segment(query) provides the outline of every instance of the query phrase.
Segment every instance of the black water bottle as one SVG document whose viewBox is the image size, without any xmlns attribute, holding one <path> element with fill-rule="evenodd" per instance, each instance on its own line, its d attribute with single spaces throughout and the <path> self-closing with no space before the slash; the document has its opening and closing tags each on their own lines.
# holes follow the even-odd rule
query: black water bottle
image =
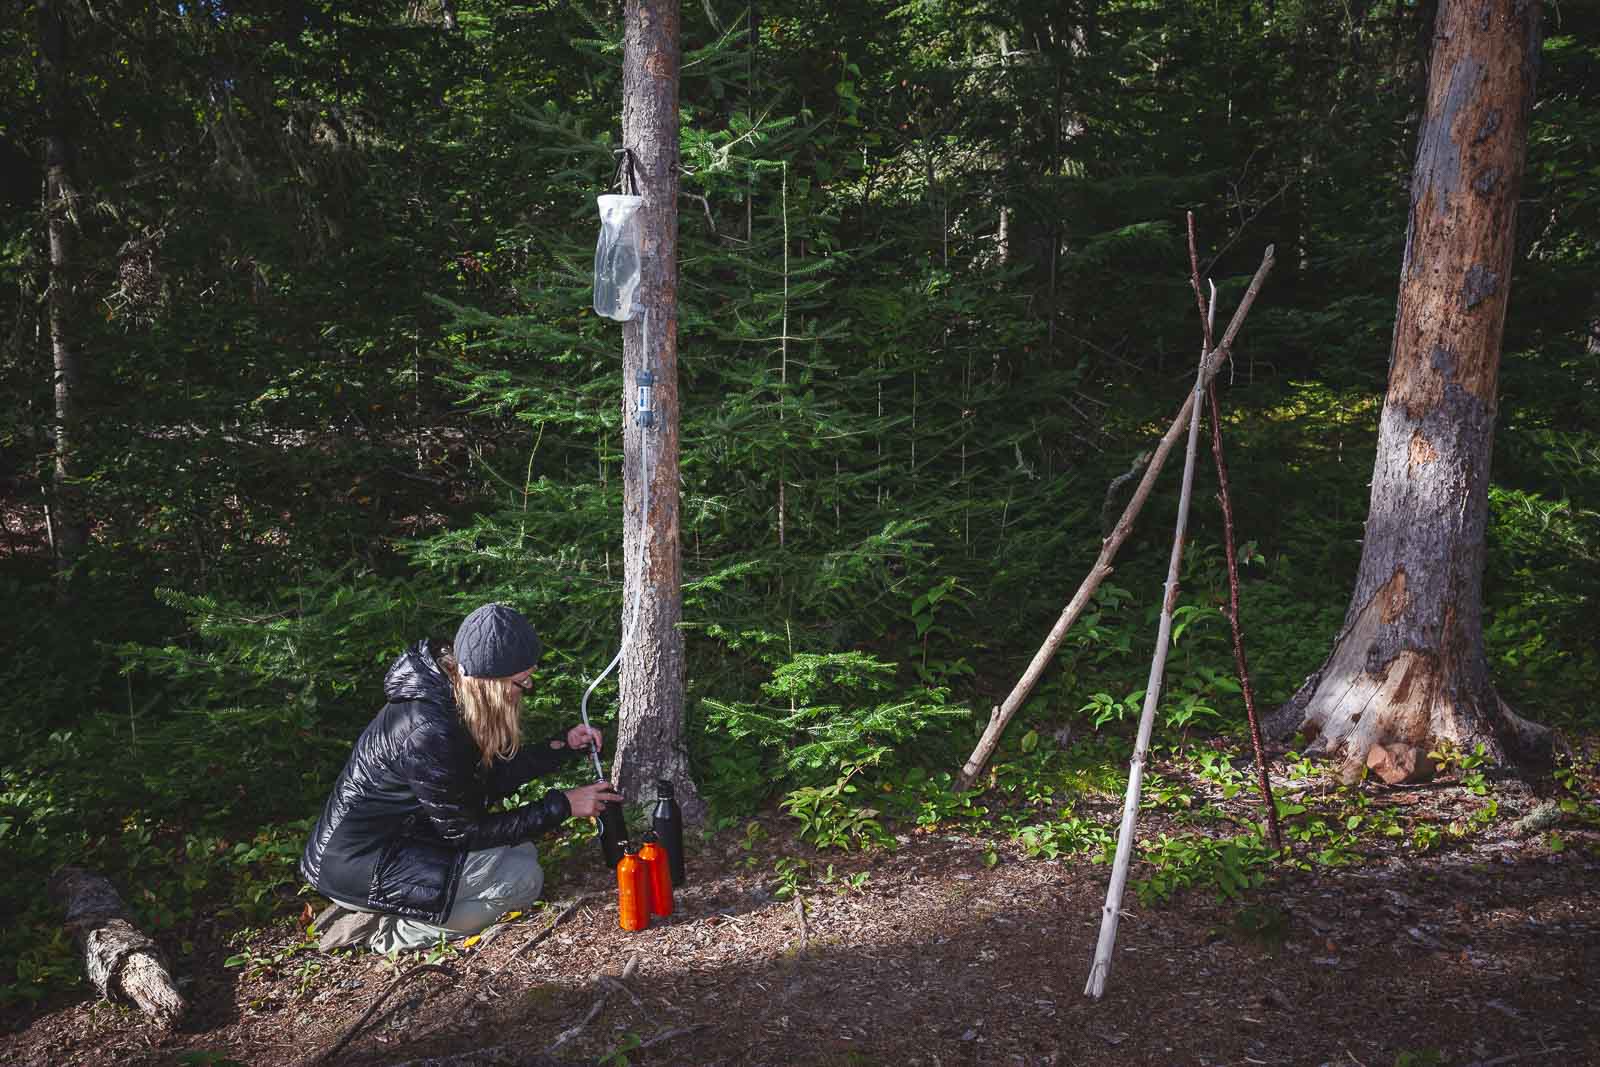
<svg viewBox="0 0 1600 1067">
<path fill-rule="evenodd" d="M 667 853 L 669 869 L 673 886 L 683 885 L 685 879 L 685 872 L 683 846 L 683 828 L 681 812 L 675 799 L 672 783 L 667 780 L 657 780 L 657 802 L 652 814 L 652 827 L 661 845 Z"/>
<path fill-rule="evenodd" d="M 614 870 L 624 854 L 627 832 L 623 809 L 621 802 L 604 802 L 596 819 L 596 833 L 607 869 Z M 602 776 L 597 781 L 605 780 Z"/>
</svg>

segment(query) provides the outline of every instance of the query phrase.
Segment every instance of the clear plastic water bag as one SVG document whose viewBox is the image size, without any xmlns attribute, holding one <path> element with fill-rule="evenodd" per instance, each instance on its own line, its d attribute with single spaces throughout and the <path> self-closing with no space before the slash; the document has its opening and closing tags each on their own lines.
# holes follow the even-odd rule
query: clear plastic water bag
<svg viewBox="0 0 1600 1067">
<path fill-rule="evenodd" d="M 601 226 L 594 262 L 593 289 L 593 306 L 596 314 L 621 322 L 630 321 L 637 313 L 636 299 L 640 281 L 640 229 L 638 211 L 644 200 L 640 196 L 605 194 L 597 197 Z"/>
</svg>

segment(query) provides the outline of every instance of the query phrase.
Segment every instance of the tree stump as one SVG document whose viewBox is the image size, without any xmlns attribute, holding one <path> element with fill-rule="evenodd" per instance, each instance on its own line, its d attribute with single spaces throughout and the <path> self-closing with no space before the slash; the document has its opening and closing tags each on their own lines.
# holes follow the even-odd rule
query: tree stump
<svg viewBox="0 0 1600 1067">
<path fill-rule="evenodd" d="M 132 1001 L 141 1011 L 169 1027 L 184 1011 L 187 1003 L 175 987 L 156 943 L 132 925 L 126 906 L 111 883 L 101 875 L 68 865 L 57 870 L 50 880 L 48 891 L 64 907 L 66 924 L 83 954 L 87 974 L 97 990 L 107 999 Z"/>
</svg>

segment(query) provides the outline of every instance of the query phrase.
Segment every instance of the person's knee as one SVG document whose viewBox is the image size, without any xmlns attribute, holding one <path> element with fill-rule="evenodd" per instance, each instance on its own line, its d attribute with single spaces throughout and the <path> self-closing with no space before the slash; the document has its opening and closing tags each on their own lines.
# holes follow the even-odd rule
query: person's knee
<svg viewBox="0 0 1600 1067">
<path fill-rule="evenodd" d="M 544 874 L 536 846 L 530 843 L 511 847 L 504 861 L 504 872 L 500 880 L 504 886 L 504 897 L 508 907 L 528 907 L 539 898 L 543 888 Z"/>
<path fill-rule="evenodd" d="M 457 896 L 457 901 L 473 900 L 508 910 L 530 906 L 542 891 L 544 876 L 536 846 L 527 843 L 514 846 L 503 846 L 469 858 Z"/>
</svg>

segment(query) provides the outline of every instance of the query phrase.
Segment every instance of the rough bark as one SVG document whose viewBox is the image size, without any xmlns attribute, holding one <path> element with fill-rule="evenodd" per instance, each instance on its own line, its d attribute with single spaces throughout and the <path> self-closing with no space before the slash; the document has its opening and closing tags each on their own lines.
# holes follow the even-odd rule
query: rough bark
<svg viewBox="0 0 1600 1067">
<path fill-rule="evenodd" d="M 44 0 L 38 7 L 40 85 L 44 115 L 45 181 L 43 211 L 48 238 L 50 270 L 47 297 L 47 311 L 52 353 L 54 405 L 53 480 L 50 515 L 50 530 L 58 570 L 65 574 L 84 549 L 88 537 L 80 491 L 75 482 L 81 423 L 78 394 L 80 377 L 78 353 L 71 341 L 71 324 L 77 287 L 72 241 L 78 201 L 73 162 L 69 73 L 69 30 L 58 1 Z"/>
<path fill-rule="evenodd" d="M 50 878 L 49 891 L 65 910 L 65 923 L 84 955 L 86 971 L 95 988 L 108 999 L 126 999 L 165 1025 L 170 1025 L 183 1014 L 187 1004 L 175 988 L 157 944 L 132 925 L 125 905 L 113 886 L 103 877 L 80 868 L 62 867 Z"/>
<path fill-rule="evenodd" d="M 643 582 L 639 619 L 620 672 L 621 708 L 613 780 L 630 802 L 641 803 L 653 797 L 656 779 L 671 779 L 686 819 L 702 819 L 705 808 L 691 775 L 684 732 L 684 645 L 678 625 L 682 616 L 679 484 L 679 447 L 676 327 L 680 17 L 678 0 L 628 0 L 625 10 L 623 145 L 633 154 L 637 193 L 643 196 L 640 301 L 646 312 L 624 326 L 625 560 L 625 603 L 631 607 L 638 584 Z M 641 427 L 635 417 L 635 383 L 642 368 L 655 375 L 655 427 Z M 643 487 L 637 474 L 643 451 L 649 455 L 649 515 L 642 515 Z M 641 553 L 641 536 L 649 551 Z"/>
<path fill-rule="evenodd" d="M 1341 756 L 1347 776 L 1357 775 L 1376 746 L 1386 746 L 1386 762 L 1396 766 L 1394 746 L 1423 753 L 1445 741 L 1468 747 L 1482 743 L 1497 760 L 1527 754 L 1540 745 L 1540 730 L 1506 709 L 1491 684 L 1483 646 L 1481 604 L 1485 532 L 1500 346 L 1515 246 L 1514 229 L 1539 47 L 1540 4 L 1506 0 L 1445 0 L 1438 8 L 1427 99 L 1413 174 L 1410 217 L 1362 558 L 1345 623 L 1326 662 L 1272 718 L 1278 736 L 1300 733 L 1312 753 Z M 1426 773 L 1427 760 L 1415 759 L 1413 778 Z"/>
</svg>

